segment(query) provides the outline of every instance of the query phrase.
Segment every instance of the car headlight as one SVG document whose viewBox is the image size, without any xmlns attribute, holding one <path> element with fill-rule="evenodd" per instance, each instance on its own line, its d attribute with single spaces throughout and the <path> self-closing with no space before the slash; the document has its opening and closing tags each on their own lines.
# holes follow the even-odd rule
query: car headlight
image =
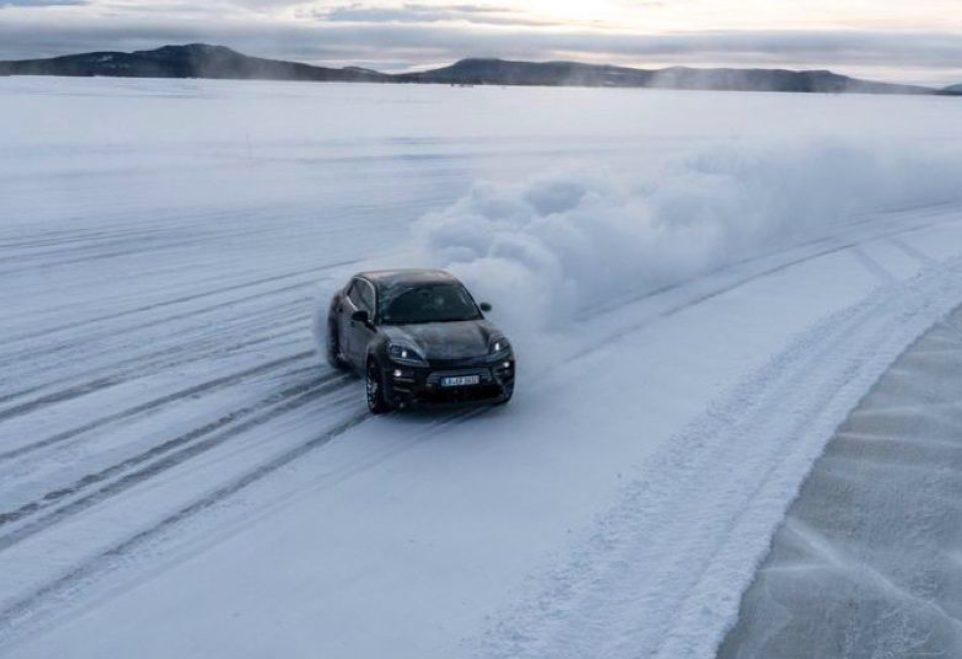
<svg viewBox="0 0 962 659">
<path fill-rule="evenodd" d="M 427 363 L 422 356 L 413 348 L 407 345 L 390 343 L 388 346 L 388 355 L 391 360 L 399 364 L 418 365 L 423 365 Z"/>
<path fill-rule="evenodd" d="M 496 357 L 500 357 L 508 355 L 511 351 L 511 344 L 503 337 L 497 337 L 492 339 L 489 345 L 489 355 Z"/>
</svg>

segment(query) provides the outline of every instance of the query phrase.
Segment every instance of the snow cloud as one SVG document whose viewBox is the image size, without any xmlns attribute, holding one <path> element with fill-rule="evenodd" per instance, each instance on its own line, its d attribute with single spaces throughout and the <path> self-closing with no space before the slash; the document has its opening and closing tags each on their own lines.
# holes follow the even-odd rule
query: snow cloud
<svg viewBox="0 0 962 659">
<path fill-rule="evenodd" d="M 716 148 L 656 165 L 648 174 L 631 177 L 591 165 L 572 167 L 514 185 L 482 183 L 451 207 L 423 218 L 414 230 L 427 259 L 460 275 L 484 297 L 511 306 L 502 310 L 514 332 L 563 326 L 595 307 L 682 282 L 723 266 L 834 232 L 857 213 L 909 205 L 916 201 L 957 198 L 962 156 L 940 151 L 908 157 L 911 149 L 878 148 L 837 142 L 811 144 L 777 144 L 753 148 Z"/>
</svg>

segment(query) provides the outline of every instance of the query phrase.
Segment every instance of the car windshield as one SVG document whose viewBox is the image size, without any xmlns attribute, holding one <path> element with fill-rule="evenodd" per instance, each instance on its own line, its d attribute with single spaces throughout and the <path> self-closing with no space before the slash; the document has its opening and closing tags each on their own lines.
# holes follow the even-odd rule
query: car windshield
<svg viewBox="0 0 962 659">
<path fill-rule="evenodd" d="M 476 320 L 482 317 L 468 291 L 461 285 L 456 283 L 433 284 L 406 286 L 398 288 L 383 296 L 380 311 L 381 322 L 391 324 L 403 324 Z"/>
</svg>

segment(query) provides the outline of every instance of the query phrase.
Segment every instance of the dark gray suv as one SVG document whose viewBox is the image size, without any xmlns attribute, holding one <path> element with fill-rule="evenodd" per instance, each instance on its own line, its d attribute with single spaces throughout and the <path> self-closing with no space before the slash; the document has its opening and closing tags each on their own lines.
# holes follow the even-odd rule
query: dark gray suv
<svg viewBox="0 0 962 659">
<path fill-rule="evenodd" d="M 329 361 L 336 368 L 355 370 L 365 376 L 367 402 L 372 413 L 381 414 L 397 408 L 420 405 L 487 403 L 504 404 L 513 396 L 516 365 L 512 346 L 501 332 L 483 316 L 492 308 L 487 303 L 477 304 L 463 284 L 447 272 L 436 270 L 393 270 L 358 273 L 332 298 L 328 312 L 326 353 Z"/>
</svg>

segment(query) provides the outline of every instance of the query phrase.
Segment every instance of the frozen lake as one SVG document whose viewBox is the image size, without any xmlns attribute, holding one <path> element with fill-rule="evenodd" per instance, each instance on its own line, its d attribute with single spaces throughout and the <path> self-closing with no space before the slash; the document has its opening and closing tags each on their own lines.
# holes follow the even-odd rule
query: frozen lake
<svg viewBox="0 0 962 659">
<path fill-rule="evenodd" d="M 795 495 L 835 430 L 903 350 L 962 301 L 962 106 L 957 99 L 569 89 L 520 89 L 202 81 L 0 78 L 0 653 L 12 656 L 464 656 L 711 656 L 738 617 L 739 603 Z M 311 330 L 316 304 L 359 269 L 399 265 L 437 265 L 460 274 L 514 341 L 521 365 L 516 399 L 504 409 L 369 418 L 359 383 L 318 361 Z"/>
</svg>

